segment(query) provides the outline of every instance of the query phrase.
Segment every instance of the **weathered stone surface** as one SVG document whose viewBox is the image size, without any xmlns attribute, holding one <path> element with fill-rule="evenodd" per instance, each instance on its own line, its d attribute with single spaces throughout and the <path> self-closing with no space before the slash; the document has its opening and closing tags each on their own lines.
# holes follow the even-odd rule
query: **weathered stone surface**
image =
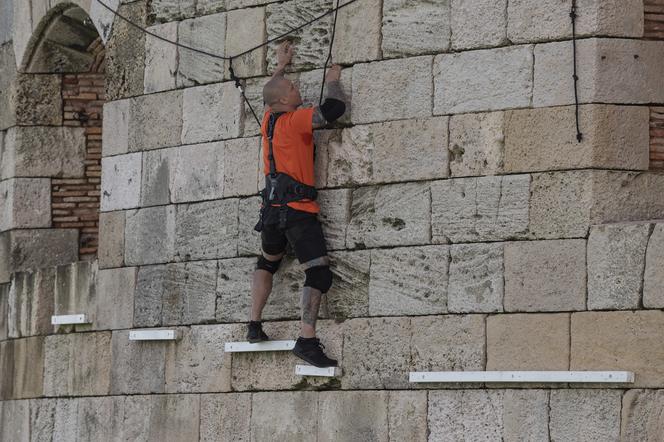
<svg viewBox="0 0 664 442">
<path fill-rule="evenodd" d="M 484 313 L 499 312 L 503 310 L 504 281 L 504 269 L 503 244 L 466 244 L 450 246 L 450 257 L 448 295 L 447 307 L 450 312 L 459 313 Z"/>
<path fill-rule="evenodd" d="M 157 440 L 167 442 L 190 441 L 199 440 L 200 404 L 200 396 L 192 394 L 175 394 L 171 395 L 131 396 L 117 399 L 123 401 L 122 406 L 116 407 L 114 418 L 114 436 L 122 440 Z"/>
<path fill-rule="evenodd" d="M 354 248 L 425 244 L 430 242 L 431 230 L 431 204 L 429 183 L 410 183 L 376 187 L 366 187 L 353 190 L 351 212 L 351 220 L 347 231 L 346 246 Z"/>
<path fill-rule="evenodd" d="M 8 341 L 0 352 L 4 354 L 0 358 L 9 360 L 0 361 L 0 365 L 3 369 L 3 373 L 10 373 L 9 377 L 0 384 L 0 396 L 4 399 L 18 399 L 38 397 L 43 395 L 44 353 L 44 338 L 39 336 Z"/>
<path fill-rule="evenodd" d="M 430 117 L 432 115 L 431 102 L 432 93 L 431 70 L 432 57 L 427 56 L 404 59 L 383 61 L 364 64 L 358 64 L 353 67 L 352 93 L 353 105 L 351 116 L 352 122 L 356 124 L 376 122 L 395 119 L 416 118 Z M 375 105 L 380 102 L 380 106 Z"/>
<path fill-rule="evenodd" d="M 664 308 L 664 224 L 660 223 L 656 224 L 648 243 L 645 268 L 643 294 L 643 303 L 646 308 Z"/>
<path fill-rule="evenodd" d="M 101 332 L 99 333 L 77 333 L 46 336 L 44 343 L 44 396 L 108 395 L 110 386 L 111 358 L 111 332 Z"/>
<path fill-rule="evenodd" d="M 227 29 L 225 47 L 225 53 L 229 56 L 233 56 L 260 45 L 266 40 L 265 16 L 266 12 L 265 8 L 254 8 L 250 9 L 241 9 L 228 12 L 227 17 Z M 236 75 L 242 78 L 254 76 L 266 75 L 266 47 L 264 46 L 259 49 L 233 60 L 233 67 Z"/>
<path fill-rule="evenodd" d="M 328 250 L 336 250 L 345 248 L 345 242 L 347 227 L 350 220 L 350 213 L 352 189 L 339 189 L 337 190 L 325 190 L 319 192 L 317 201 L 320 204 L 321 210 L 318 217 L 322 225 L 325 238 Z"/>
<path fill-rule="evenodd" d="M 225 394 L 204 394 L 200 396 L 201 405 L 200 414 L 200 440 L 203 442 L 232 442 L 236 441 L 249 442 L 250 438 L 251 418 L 251 410 L 252 394 L 243 394 L 227 393 Z"/>
<path fill-rule="evenodd" d="M 182 338 L 168 346 L 166 355 L 165 378 L 165 393 L 230 392 L 231 382 L 231 354 L 222 351 L 226 342 L 230 342 L 237 338 L 242 327 L 234 325 L 205 325 L 181 329 Z"/>
<path fill-rule="evenodd" d="M 95 321 L 94 312 L 94 307 L 96 303 L 96 281 L 98 268 L 96 261 L 80 261 L 68 265 L 58 266 L 55 270 L 55 277 L 53 297 L 54 299 L 54 315 L 86 314 L 93 324 Z M 78 331 L 91 329 L 89 325 L 77 325 L 73 327 L 69 326 L 55 326 L 54 331 L 59 331 L 63 329 L 77 330 Z"/>
<path fill-rule="evenodd" d="M 32 440 L 39 441 L 49 440 L 53 437 L 54 433 L 56 411 L 57 399 L 29 399 L 30 415 L 30 432 Z"/>
<path fill-rule="evenodd" d="M 61 85 L 62 79 L 60 75 L 20 74 L 16 78 L 15 92 L 13 96 L 16 115 L 16 123 L 20 125 L 40 125 L 57 126 L 62 125 L 63 119 Z"/>
<path fill-rule="evenodd" d="M 646 107 L 602 105 L 585 105 L 580 107 L 580 118 L 583 123 L 583 140 L 580 144 L 576 138 L 576 122 L 574 108 L 568 107 L 516 110 L 505 112 L 505 172 L 522 172 L 544 170 L 587 168 L 605 168 L 629 170 L 647 170 L 649 163 L 649 140 L 648 133 L 649 111 Z"/>
<path fill-rule="evenodd" d="M 449 154 L 450 172 L 453 177 L 472 176 L 495 175 L 503 172 L 505 142 L 504 131 L 504 112 L 499 112 L 457 115 L 451 117 L 449 123 Z"/>
<path fill-rule="evenodd" d="M 4 254 L 0 261 L 4 261 L 4 265 L 8 272 L 26 271 L 44 267 L 49 267 L 78 261 L 78 230 L 74 229 L 27 229 L 7 232 L 0 245 L 0 253 Z M 47 249 L 50 253 L 42 253 Z M 8 274 L 5 282 L 9 280 Z"/>
<path fill-rule="evenodd" d="M 389 440 L 408 440 L 414 442 L 425 442 L 427 439 L 427 414 L 428 400 L 426 392 L 406 391 L 389 392 L 388 413 L 388 420 Z"/>
<path fill-rule="evenodd" d="M 250 78 L 245 81 L 245 95 L 258 119 L 262 120 L 265 108 L 263 104 L 263 89 L 265 85 L 271 77 L 261 77 L 259 78 Z M 246 137 L 260 135 L 260 126 L 256 121 L 247 103 L 243 100 L 243 104 L 242 104 L 245 117 L 243 126 L 242 136 Z M 304 94 L 302 94 L 302 98 L 304 98 Z"/>
<path fill-rule="evenodd" d="M 525 312 L 585 310 L 586 282 L 586 242 L 583 238 L 569 240 L 506 242 L 504 252 L 505 270 L 505 294 L 504 307 L 507 312 L 521 311 Z"/>
<path fill-rule="evenodd" d="M 0 130 L 6 129 L 16 124 L 16 119 L 15 106 L 13 96 L 13 85 L 17 74 L 15 56 L 12 45 L 0 45 Z"/>
<path fill-rule="evenodd" d="M 335 39 L 332 56 L 335 63 L 351 64 L 357 62 L 374 60 L 381 58 L 381 48 L 382 2 L 378 0 L 365 0 L 339 10 L 336 27 Z"/>
<path fill-rule="evenodd" d="M 374 316 L 419 315 L 429 315 L 447 312 L 447 287 L 449 260 L 449 246 L 426 246 L 378 250 L 372 250 L 371 255 L 371 272 L 369 290 L 369 314 Z"/>
<path fill-rule="evenodd" d="M 656 442 L 664 432 L 664 421 L 662 417 L 661 411 L 664 407 L 664 391 L 660 390 L 629 390 L 623 394 L 621 420 L 622 425 L 621 432 L 621 440 L 641 440 L 651 442 Z"/>
<path fill-rule="evenodd" d="M 8 324 L 9 304 L 10 290 L 12 286 L 11 284 L 0 284 L 0 341 L 8 340 Z"/>
<path fill-rule="evenodd" d="M 10 441 L 23 441 L 30 440 L 30 415 L 29 400 L 19 400 L 11 401 L 7 400 L 0 403 L 0 439 Z"/>
<path fill-rule="evenodd" d="M 178 43 L 221 56 L 225 56 L 225 39 L 227 32 L 226 13 L 220 13 L 182 21 L 177 25 Z M 215 58 L 185 49 L 181 47 L 178 51 L 177 87 L 183 87 L 221 81 L 224 77 L 226 60 Z M 248 22 L 244 25 L 249 27 Z"/>
<path fill-rule="evenodd" d="M 226 199 L 208 202 L 177 206 L 177 210 L 175 218 L 175 259 L 187 261 L 195 259 L 224 258 L 237 256 L 238 212 L 238 199 Z"/>
<path fill-rule="evenodd" d="M 619 440 L 620 430 L 621 392 L 613 390 L 588 390 L 561 389 L 550 391 L 550 436 L 552 440 L 573 440 L 578 441 Z"/>
<path fill-rule="evenodd" d="M 112 355 L 111 376 L 111 394 L 138 394 L 163 393 L 165 380 L 165 360 L 166 348 L 163 343 L 152 341 L 129 341 L 129 330 L 119 330 L 112 333 Z"/>
<path fill-rule="evenodd" d="M 110 397 L 85 397 L 87 398 L 58 399 L 53 401 L 55 405 L 48 404 L 46 411 L 50 413 L 52 408 L 54 413 L 46 418 L 45 424 L 52 427 L 51 434 L 44 432 L 48 427 L 42 429 L 42 437 L 51 437 L 55 440 L 108 440 L 117 434 L 114 430 L 113 414 L 121 403 L 122 398 Z M 51 418 L 53 422 L 48 422 Z"/>
<path fill-rule="evenodd" d="M 261 142 L 261 137 L 254 137 L 250 138 L 242 138 L 226 141 L 224 147 L 224 197 L 228 197 L 246 195 L 255 195 L 258 191 L 258 165 Z"/>
<path fill-rule="evenodd" d="M 332 287 L 323 300 L 326 316 L 337 319 L 342 319 L 350 317 L 360 317 L 369 315 L 369 291 L 370 251 L 345 252 L 339 251 L 330 254 L 331 262 L 331 269 L 333 273 L 333 283 Z"/>
<path fill-rule="evenodd" d="M 429 425 L 429 440 L 548 440 L 548 392 L 543 390 L 450 390 L 448 391 L 432 391 L 429 395 L 428 417 Z"/>
<path fill-rule="evenodd" d="M 175 255 L 175 247 L 176 213 L 175 206 L 159 206 L 161 207 L 147 208 L 126 212 L 125 235 L 125 265 L 139 265 L 161 263 L 171 261 Z"/>
<path fill-rule="evenodd" d="M 185 325 L 209 322 L 215 319 L 215 292 L 217 265 L 215 261 L 201 261 L 195 262 L 142 267 L 139 269 L 134 297 L 134 326 L 143 327 L 177 325 Z"/>
<path fill-rule="evenodd" d="M 564 371 L 569 369 L 570 337 L 570 314 L 504 314 L 487 317 L 487 370 L 541 370 L 545 371 L 558 370 Z"/>
<path fill-rule="evenodd" d="M 115 212 L 101 212 L 99 215 L 99 239 L 98 258 L 99 268 L 119 267 L 123 265 L 124 259 L 125 214 L 122 210 Z"/>
<path fill-rule="evenodd" d="M 104 156 L 108 156 L 127 153 L 129 148 L 129 118 L 130 100 L 119 100 L 105 103 L 103 107 L 103 122 L 104 128 L 103 132 L 102 151 Z"/>
<path fill-rule="evenodd" d="M 497 110 L 519 107 L 527 107 L 531 104 L 533 83 L 532 77 L 533 61 L 533 46 L 515 46 L 514 47 L 446 54 L 435 57 L 433 74 L 435 87 L 434 106 L 434 115 L 455 113 Z"/>
<path fill-rule="evenodd" d="M 268 440 L 286 440 L 296 442 L 313 442 L 318 440 L 316 433 L 317 427 L 318 403 L 318 392 L 276 392 L 274 393 L 255 393 L 252 397 L 251 430 L 251 441 L 256 442 Z"/>
<path fill-rule="evenodd" d="M 178 70 L 178 49 L 176 46 L 156 38 L 149 36 L 145 41 L 145 59 L 144 92 L 145 94 L 175 89 Z M 178 23 L 168 23 L 149 27 L 148 31 L 163 38 L 173 41 L 178 41 Z M 183 50 L 181 56 L 190 51 Z"/>
<path fill-rule="evenodd" d="M 137 268 L 133 267 L 102 270 L 98 271 L 97 287 L 97 292 L 94 305 L 95 310 L 93 327 L 98 330 L 113 329 L 127 329 L 133 327 L 134 307 L 134 297 L 137 275 Z"/>
<path fill-rule="evenodd" d="M 8 0 L 2 0 L 0 3 L 0 46 L 12 40 L 13 22 L 13 3 Z"/>
<path fill-rule="evenodd" d="M 456 50 L 495 46 L 499 46 L 507 42 L 507 0 L 491 1 L 451 0 L 451 47 Z"/>
<path fill-rule="evenodd" d="M 167 22 L 174 21 L 193 16 L 196 12 L 196 0 L 156 0 L 149 3 L 148 15 L 150 19 L 159 22 Z M 210 12 L 203 8 L 200 11 L 201 13 Z M 213 0 L 208 0 L 204 2 L 208 4 Z"/>
<path fill-rule="evenodd" d="M 28 228 L 51 227 L 51 180 L 46 178 L 16 178 L 0 181 L 0 205 L 4 209 L 0 214 L 0 231 L 5 231 L 13 229 Z"/>
<path fill-rule="evenodd" d="M 243 100 L 240 94 L 232 82 L 227 82 L 204 86 L 189 88 L 184 91 L 183 110 L 183 122 L 181 138 L 182 143 L 189 144 L 231 138 L 240 137 L 242 126 L 242 120 Z"/>
<path fill-rule="evenodd" d="M 48 334 L 52 332 L 51 317 L 54 313 L 54 298 L 55 274 L 53 268 L 46 268 L 31 272 L 22 272 L 13 274 L 11 284 L 6 285 L 5 312 L 5 331 L 9 337 L 14 338 Z M 2 327 L 0 327 L 0 335 L 2 335 Z"/>
<path fill-rule="evenodd" d="M 630 385 L 636 388 L 661 388 L 663 376 L 664 346 L 661 337 L 664 330 L 664 311 L 641 311 L 637 312 L 589 312 L 572 314 L 571 333 L 571 370 L 622 370 L 635 372 L 635 383 Z"/>
<path fill-rule="evenodd" d="M 433 182 L 431 186 L 432 206 L 432 232 L 434 242 L 465 242 L 499 240 L 522 237 L 528 230 L 529 219 L 530 175 L 515 175 L 514 176 L 498 177 L 464 178 Z"/>
<path fill-rule="evenodd" d="M 398 0 L 386 0 L 383 6 L 382 43 L 383 54 L 388 57 L 395 57 L 447 51 L 450 45 L 451 21 L 450 0 L 435 0 L 414 4 Z"/>
<path fill-rule="evenodd" d="M 257 255 L 261 253 L 261 240 L 260 233 L 255 231 L 254 228 L 259 219 L 259 214 L 261 203 L 261 197 L 251 197 L 253 198 L 240 199 L 238 205 L 239 205 L 238 212 L 239 223 L 238 228 L 238 256 Z"/>
<path fill-rule="evenodd" d="M 389 413 L 388 403 L 389 393 L 385 391 L 375 392 L 332 392 L 320 392 L 318 408 L 317 438 L 313 439 L 322 442 L 345 441 L 366 441 L 387 442 L 389 433 Z"/>
<path fill-rule="evenodd" d="M 174 146 L 180 144 L 182 125 L 183 91 L 170 91 L 162 93 L 146 95 L 132 99 L 130 105 L 129 137 L 128 135 L 129 151 L 135 151 Z"/>
<path fill-rule="evenodd" d="M 328 155 L 327 186 L 353 186 L 367 184 L 373 181 L 373 162 L 375 145 L 370 124 L 342 130 L 341 140 L 333 140 L 327 145 Z"/>
<path fill-rule="evenodd" d="M 637 224 L 620 224 L 596 226 L 590 229 L 590 235 L 588 241 L 588 310 L 601 310 L 638 309 L 641 303 L 647 244 L 652 231 L 652 225 L 647 222 Z"/>
<path fill-rule="evenodd" d="M 141 166 L 142 152 L 103 158 L 102 159 L 102 186 L 101 211 L 108 211 L 138 207 L 140 201 L 141 179 Z"/>
</svg>

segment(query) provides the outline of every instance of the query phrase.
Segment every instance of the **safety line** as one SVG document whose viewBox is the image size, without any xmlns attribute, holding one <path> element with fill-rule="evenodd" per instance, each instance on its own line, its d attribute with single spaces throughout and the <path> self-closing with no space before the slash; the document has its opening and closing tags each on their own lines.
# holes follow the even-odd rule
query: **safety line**
<svg viewBox="0 0 664 442">
<path fill-rule="evenodd" d="M 583 139 L 583 135 L 580 129 L 579 105 L 578 90 L 578 82 L 579 78 L 577 72 L 577 58 L 576 35 L 576 20 L 577 16 L 576 9 L 577 9 L 576 0 L 573 0 L 570 15 L 572 22 L 572 32 L 573 54 L 573 76 L 574 84 L 575 106 L 577 140 L 580 144 Z"/>
</svg>

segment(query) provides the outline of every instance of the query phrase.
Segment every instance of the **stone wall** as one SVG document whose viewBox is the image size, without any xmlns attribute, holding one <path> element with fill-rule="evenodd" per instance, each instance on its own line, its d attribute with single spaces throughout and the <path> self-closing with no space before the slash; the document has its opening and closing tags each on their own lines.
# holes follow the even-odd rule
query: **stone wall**
<svg viewBox="0 0 664 442">
<path fill-rule="evenodd" d="M 0 289 L 0 372 L 11 374 L 0 382 L 0 440 L 182 440 L 395 441 L 496 440 L 655 441 L 661 437 L 664 382 L 664 192 L 664 174 L 658 171 L 659 111 L 664 105 L 664 42 L 652 38 L 653 4 L 639 0 L 586 0 L 579 2 L 579 119 L 584 141 L 577 143 L 571 60 L 570 1 L 362 0 L 340 12 L 333 58 L 343 64 L 342 84 L 351 101 L 349 112 L 337 125 L 317 132 L 317 184 L 335 281 L 323 304 L 318 332 L 330 355 L 340 360 L 343 376 L 333 379 L 296 376 L 296 359 L 288 353 L 224 354 L 224 343 L 244 339 L 251 276 L 261 244 L 255 232 L 261 176 L 258 129 L 227 72 L 226 64 L 144 36 L 125 23 L 115 20 L 107 45 L 101 189 L 98 261 L 57 266 L 26 266 L 10 273 Z M 121 2 L 118 11 L 165 37 L 221 54 L 233 55 L 327 10 L 333 0 L 139 0 Z M 636 373 L 634 384 L 449 385 L 408 383 L 408 371 L 627 370 Z M 299 296 L 305 273 L 291 255 L 276 276 L 274 291 L 265 312 L 266 332 L 274 339 L 294 339 L 298 334 Z M 330 17 L 296 34 L 297 54 L 288 76 L 297 83 L 307 104 L 317 100 L 331 27 Z M 233 63 L 255 108 L 261 108 L 260 93 L 274 65 L 274 44 Z M 129 342 L 130 329 L 176 328 L 180 339 L 170 342 Z M 91 325 L 52 327 L 50 315 L 86 313 Z M 36 223 L 41 219 L 15 204 L 2 223 Z M 33 128 L 18 132 L 27 146 L 48 138 Z M 29 183 L 14 179 L 9 194 L 34 193 Z M 62 102 L 44 92 L 39 109 Z M 26 249 L 29 236 L 8 238 Z M 30 114 L 16 111 L 10 117 L 29 120 Z M 13 81 L 2 69 L 0 82 Z"/>
</svg>

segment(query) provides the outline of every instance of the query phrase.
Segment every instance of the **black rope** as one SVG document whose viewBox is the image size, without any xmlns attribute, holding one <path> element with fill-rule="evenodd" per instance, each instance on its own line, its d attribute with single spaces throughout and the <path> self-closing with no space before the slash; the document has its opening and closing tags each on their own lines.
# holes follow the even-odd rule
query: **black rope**
<svg viewBox="0 0 664 442">
<path fill-rule="evenodd" d="M 253 107 L 248 99 L 245 94 L 243 86 L 239 78 L 235 74 L 233 67 L 233 59 L 229 59 L 229 71 L 231 80 L 234 81 L 236 87 L 240 92 L 245 101 L 249 108 L 259 127 L 262 125 Z"/>
<path fill-rule="evenodd" d="M 583 134 L 581 133 L 579 119 L 579 109 L 578 86 L 578 82 L 579 78 L 577 72 L 577 59 L 576 36 L 576 20 L 577 16 L 576 9 L 576 0 L 573 0 L 570 15 L 572 22 L 572 32 L 573 54 L 573 75 L 574 85 L 575 105 L 577 140 L 580 143 L 583 139 Z"/>
<path fill-rule="evenodd" d="M 325 81 L 327 69 L 327 67 L 332 57 L 333 46 L 335 38 L 337 20 L 339 7 L 339 0 L 337 0 L 332 30 L 331 38 L 328 55 L 323 69 L 323 79 L 321 84 L 321 88 L 319 102 L 319 106 L 322 105 L 325 85 Z"/>
</svg>

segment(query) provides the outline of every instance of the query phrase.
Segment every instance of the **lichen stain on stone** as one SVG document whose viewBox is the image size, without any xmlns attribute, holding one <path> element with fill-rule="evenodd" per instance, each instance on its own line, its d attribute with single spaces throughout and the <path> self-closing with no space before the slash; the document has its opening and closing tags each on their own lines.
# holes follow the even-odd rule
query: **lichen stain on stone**
<svg viewBox="0 0 664 442">
<path fill-rule="evenodd" d="M 382 222 L 386 225 L 390 226 L 395 229 L 395 230 L 400 231 L 404 229 L 406 225 L 406 223 L 403 219 L 386 217 L 382 219 Z"/>
</svg>

